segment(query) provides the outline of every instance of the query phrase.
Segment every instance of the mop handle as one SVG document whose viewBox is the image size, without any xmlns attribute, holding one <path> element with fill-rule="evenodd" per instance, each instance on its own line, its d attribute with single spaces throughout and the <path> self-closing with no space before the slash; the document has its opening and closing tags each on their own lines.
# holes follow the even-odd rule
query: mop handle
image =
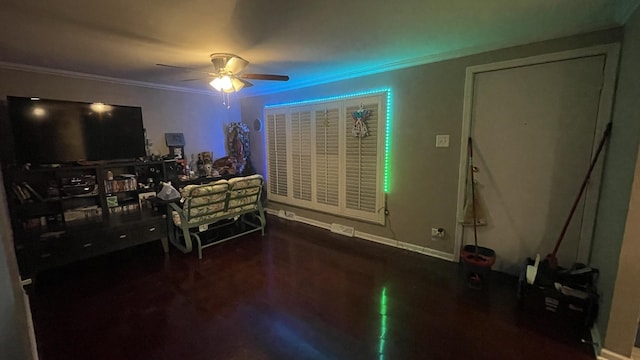
<svg viewBox="0 0 640 360">
<path fill-rule="evenodd" d="M 468 141 L 469 157 L 471 177 L 472 202 L 473 225 L 475 252 L 477 257 L 479 252 L 478 246 L 477 237 L 476 209 L 475 187 L 474 180 L 474 172 L 473 159 L 472 138 L 469 136 Z"/>
<path fill-rule="evenodd" d="M 611 132 L 612 124 L 610 121 L 607 126 L 598 147 L 594 157 L 592 161 L 585 177 L 581 185 L 580 189 L 571 209 L 568 217 L 562 229 L 561 233 L 553 250 L 552 255 L 555 257 L 566 232 L 571 221 L 573 215 L 584 191 L 586 187 L 592 171 L 593 170 L 598 159 L 600 153 L 603 148 L 605 143 Z"/>
</svg>

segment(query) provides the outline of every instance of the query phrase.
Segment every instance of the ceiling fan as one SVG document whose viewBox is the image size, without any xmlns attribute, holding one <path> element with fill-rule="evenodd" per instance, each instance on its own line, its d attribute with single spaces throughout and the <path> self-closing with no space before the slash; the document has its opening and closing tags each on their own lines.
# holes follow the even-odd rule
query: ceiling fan
<svg viewBox="0 0 640 360">
<path fill-rule="evenodd" d="M 163 64 L 155 64 L 159 66 L 195 72 L 203 73 L 213 78 L 210 82 L 210 85 L 220 92 L 231 93 L 236 92 L 245 87 L 250 87 L 254 85 L 246 79 L 257 80 L 264 80 L 285 81 L 289 81 L 289 76 L 285 75 L 261 74 L 239 74 L 250 62 L 234 54 L 226 53 L 214 53 L 210 55 L 210 59 L 214 67 L 214 71 L 208 72 L 195 69 Z M 198 80 L 200 79 L 190 79 L 184 81 Z"/>
</svg>

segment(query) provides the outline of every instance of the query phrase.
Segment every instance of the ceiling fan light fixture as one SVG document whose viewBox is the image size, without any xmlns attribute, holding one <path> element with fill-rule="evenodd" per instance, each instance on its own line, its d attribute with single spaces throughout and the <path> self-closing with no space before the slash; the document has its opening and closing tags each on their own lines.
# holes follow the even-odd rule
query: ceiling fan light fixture
<svg viewBox="0 0 640 360">
<path fill-rule="evenodd" d="M 218 91 L 228 93 L 236 92 L 240 90 L 245 86 L 244 82 L 232 76 L 225 75 L 223 76 L 218 76 L 211 81 L 210 85 Z"/>
<path fill-rule="evenodd" d="M 215 77 L 210 83 L 211 86 L 218 91 L 222 91 L 222 79 L 219 77 Z"/>
<path fill-rule="evenodd" d="M 177 66 L 164 64 L 155 64 L 158 66 L 181 70 L 203 73 L 207 75 L 210 79 L 209 84 L 216 90 L 227 94 L 240 91 L 239 90 L 253 86 L 253 84 L 246 79 L 262 80 L 287 81 L 290 79 L 287 75 L 261 74 L 238 74 L 250 63 L 237 55 L 226 53 L 213 53 L 210 56 L 215 72 L 209 72 Z M 183 81 L 197 80 L 199 79 L 190 79 Z"/>
<path fill-rule="evenodd" d="M 235 91 L 238 91 L 245 87 L 245 83 L 237 78 L 233 77 L 231 80 L 232 86 Z"/>
<path fill-rule="evenodd" d="M 231 91 L 233 87 L 232 82 L 230 77 L 226 75 L 222 76 L 221 79 L 222 90 L 228 93 L 230 89 Z"/>
<path fill-rule="evenodd" d="M 227 75 L 219 76 L 213 79 L 209 84 L 217 90 L 217 91 L 232 92 L 239 90 L 244 85 L 240 82 L 242 86 L 238 86 L 234 80 L 237 80 Z"/>
</svg>

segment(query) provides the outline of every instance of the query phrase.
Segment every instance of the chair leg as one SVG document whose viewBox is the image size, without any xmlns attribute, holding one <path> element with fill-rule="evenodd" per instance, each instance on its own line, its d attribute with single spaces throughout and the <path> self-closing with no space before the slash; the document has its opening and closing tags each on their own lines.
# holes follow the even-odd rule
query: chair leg
<svg viewBox="0 0 640 360">
<path fill-rule="evenodd" d="M 202 243 L 200 238 L 198 234 L 194 233 L 192 234 L 195 239 L 197 244 L 198 256 L 199 259 L 202 259 Z"/>
<path fill-rule="evenodd" d="M 185 243 L 185 253 L 191 252 L 192 250 L 192 243 L 191 239 L 190 232 L 187 227 L 187 229 L 183 229 L 183 235 Z"/>
<path fill-rule="evenodd" d="M 264 209 L 263 209 L 261 204 L 259 204 L 258 209 L 258 216 L 261 226 L 261 235 L 264 236 L 265 232 L 266 222 L 266 218 L 264 214 Z"/>
</svg>

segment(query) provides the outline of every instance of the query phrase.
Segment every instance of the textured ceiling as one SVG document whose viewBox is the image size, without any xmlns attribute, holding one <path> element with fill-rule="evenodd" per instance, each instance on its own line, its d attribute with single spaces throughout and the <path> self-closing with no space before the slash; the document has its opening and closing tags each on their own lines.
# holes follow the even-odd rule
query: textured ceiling
<svg viewBox="0 0 640 360">
<path fill-rule="evenodd" d="M 280 0 L 120 0 L 98 1 L 56 0 L 42 1 L 2 0 L 0 7 L 0 66 L 59 70 L 210 92 L 206 79 L 184 82 L 201 74 L 158 67 L 156 62 L 210 71 L 209 54 L 215 52 L 233 52 L 251 62 L 244 73 L 288 74 L 291 78 L 290 82 L 254 81 L 255 87 L 242 90 L 244 96 L 315 84 L 424 62 L 436 58 L 442 58 L 620 26 L 640 0 L 407 0 L 395 1 L 363 0 L 324 0 L 320 1 Z"/>
</svg>

